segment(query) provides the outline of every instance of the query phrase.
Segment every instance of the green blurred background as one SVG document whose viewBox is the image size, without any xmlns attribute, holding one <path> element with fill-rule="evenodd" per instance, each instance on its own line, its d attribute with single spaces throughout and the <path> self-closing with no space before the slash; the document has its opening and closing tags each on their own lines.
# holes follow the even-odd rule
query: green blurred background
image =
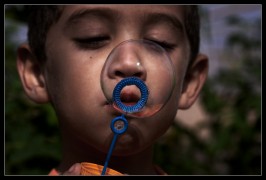
<svg viewBox="0 0 266 180">
<path fill-rule="evenodd" d="M 245 6 L 229 5 L 200 5 L 200 12 L 202 16 L 201 43 L 203 52 L 211 53 L 210 74 L 199 98 L 201 106 L 208 115 L 204 121 L 192 129 L 185 126 L 177 120 L 166 134 L 158 142 L 155 147 L 155 161 L 170 175 L 262 175 L 261 121 L 261 5 L 257 5 L 257 15 L 247 18 L 236 14 L 230 14 L 232 8 L 240 14 L 252 11 Z M 25 31 L 26 12 L 24 5 L 5 5 L 5 133 L 5 148 L 4 167 L 5 175 L 45 175 L 59 163 L 61 157 L 60 150 L 61 146 L 58 126 L 55 114 L 50 105 L 37 105 L 28 100 L 23 91 L 16 68 L 16 49 L 21 42 L 25 40 Z M 197 133 L 204 128 L 208 130 L 209 135 L 203 139 Z M 214 35 L 214 30 L 221 27 L 226 29 L 218 34 Z M 219 15 L 217 9 L 223 12 L 228 11 L 227 16 Z M 219 20 L 220 24 L 216 23 L 215 18 Z M 238 8 L 242 8 L 241 12 Z"/>
</svg>

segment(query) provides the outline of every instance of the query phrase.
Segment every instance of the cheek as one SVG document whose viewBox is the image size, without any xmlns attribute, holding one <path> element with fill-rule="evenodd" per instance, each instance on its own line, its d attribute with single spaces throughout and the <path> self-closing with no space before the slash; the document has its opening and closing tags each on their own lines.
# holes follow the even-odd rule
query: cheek
<svg viewBox="0 0 266 180">
<path fill-rule="evenodd" d="M 69 54 L 65 53 L 64 55 L 54 55 L 47 64 L 46 78 L 48 90 L 51 97 L 51 100 L 57 114 L 60 124 L 66 129 L 73 132 L 73 134 L 78 135 L 82 134 L 82 138 L 86 140 L 90 140 L 95 143 L 103 143 L 98 138 L 105 139 L 106 134 L 110 133 L 109 124 L 104 121 L 98 121 L 103 119 L 107 120 L 111 118 L 100 114 L 102 107 L 101 105 L 105 99 L 100 87 L 100 75 L 103 63 L 99 59 L 99 57 L 75 54 Z M 93 134 L 97 134 L 99 130 L 103 133 L 100 136 L 94 137 Z M 91 130 L 90 127 L 94 127 Z"/>
<path fill-rule="evenodd" d="M 185 76 L 189 62 L 189 53 L 188 48 L 184 48 L 185 46 L 182 48 L 178 49 L 170 56 L 173 63 L 174 68 L 176 73 L 176 83 L 177 89 L 180 86 L 182 86 Z"/>
<path fill-rule="evenodd" d="M 147 144 L 152 143 L 152 140 L 155 140 L 162 136 L 169 128 L 172 124 L 173 123 L 177 112 L 178 104 L 178 95 L 174 93 L 173 93 L 170 99 L 169 100 L 161 110 L 150 119 L 148 119 L 145 129 L 143 129 L 143 132 L 146 132 L 148 135 L 145 136 L 149 137 L 147 142 L 144 142 Z M 153 129 L 153 131 L 147 131 L 147 129 Z"/>
<path fill-rule="evenodd" d="M 72 90 L 76 88 L 81 90 L 86 89 L 100 82 L 99 79 L 102 66 L 106 57 L 107 56 L 105 52 L 100 53 L 83 50 L 79 50 L 72 42 L 58 33 L 57 42 L 51 39 L 56 37 L 50 37 L 47 41 L 46 47 L 47 51 L 47 79 L 51 90 L 54 86 L 57 94 L 59 89 L 62 93 Z M 52 94 L 55 91 L 51 91 Z"/>
<path fill-rule="evenodd" d="M 98 96 L 101 92 L 100 85 L 100 74 L 104 61 L 100 59 L 104 58 L 102 57 L 93 55 L 93 54 L 71 51 L 70 48 L 65 48 L 65 52 L 62 54 L 62 49 L 58 48 L 49 54 L 46 69 L 46 77 L 48 90 L 52 100 L 52 102 L 56 107 L 58 111 L 65 112 L 73 111 L 73 106 L 79 107 L 83 104 L 87 105 L 87 101 L 93 103 Z"/>
</svg>

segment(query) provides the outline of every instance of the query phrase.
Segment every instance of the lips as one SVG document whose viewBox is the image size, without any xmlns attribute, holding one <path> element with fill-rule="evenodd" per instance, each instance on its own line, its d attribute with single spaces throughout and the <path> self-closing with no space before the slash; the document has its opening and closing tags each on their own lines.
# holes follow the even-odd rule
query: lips
<svg viewBox="0 0 266 180">
<path fill-rule="evenodd" d="M 140 99 L 140 92 L 129 90 L 125 89 L 124 91 L 123 89 L 120 95 L 120 98 L 123 104 L 124 103 L 126 105 L 133 105 L 137 103 Z"/>
</svg>

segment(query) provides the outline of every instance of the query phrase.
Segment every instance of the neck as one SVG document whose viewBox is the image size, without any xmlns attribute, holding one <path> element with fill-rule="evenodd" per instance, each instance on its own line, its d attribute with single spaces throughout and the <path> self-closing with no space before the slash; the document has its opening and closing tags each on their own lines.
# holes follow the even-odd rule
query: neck
<svg viewBox="0 0 266 180">
<path fill-rule="evenodd" d="M 103 165 L 105 161 L 107 154 L 100 151 L 88 145 L 78 141 L 77 139 L 71 139 L 69 134 L 65 136 L 63 132 L 63 158 L 58 168 L 58 172 L 64 172 L 69 169 L 72 165 L 76 163 L 87 162 Z M 153 161 L 152 163 L 153 151 L 151 146 L 136 154 L 124 156 L 111 156 L 110 160 L 108 164 L 108 168 L 110 168 L 120 172 L 124 174 L 136 175 L 140 175 L 145 174 L 152 175 L 156 174 L 154 168 Z M 64 139 L 68 139 L 65 142 Z"/>
</svg>

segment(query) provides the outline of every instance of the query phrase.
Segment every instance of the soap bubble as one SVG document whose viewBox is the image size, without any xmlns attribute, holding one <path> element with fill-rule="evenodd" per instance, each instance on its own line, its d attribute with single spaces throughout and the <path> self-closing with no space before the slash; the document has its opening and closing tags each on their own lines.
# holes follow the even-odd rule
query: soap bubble
<svg viewBox="0 0 266 180">
<path fill-rule="evenodd" d="M 108 56 L 101 73 L 101 86 L 104 94 L 108 102 L 119 112 L 131 117 L 137 117 L 139 118 L 152 116 L 163 107 L 171 96 L 175 83 L 175 71 L 171 60 L 166 50 L 158 44 L 152 41 L 146 40 L 128 40 L 121 43 L 114 48 Z"/>
</svg>

